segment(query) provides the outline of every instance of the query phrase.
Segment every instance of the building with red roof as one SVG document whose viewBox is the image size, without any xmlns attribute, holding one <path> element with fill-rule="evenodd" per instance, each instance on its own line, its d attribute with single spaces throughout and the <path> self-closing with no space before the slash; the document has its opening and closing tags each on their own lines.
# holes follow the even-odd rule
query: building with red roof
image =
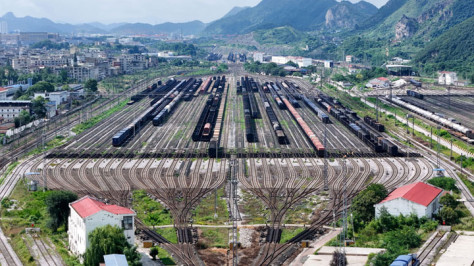
<svg viewBox="0 0 474 266">
<path fill-rule="evenodd" d="M 75 255 L 82 256 L 89 245 L 88 237 L 89 233 L 98 227 L 109 225 L 116 226 L 123 228 L 126 239 L 132 246 L 134 243 L 134 216 L 137 214 L 131 209 L 116 205 L 110 205 L 89 196 L 85 196 L 80 199 L 69 204 L 70 210 L 70 215 L 68 219 L 68 232 L 69 248 Z"/>
<path fill-rule="evenodd" d="M 422 182 L 417 182 L 400 187 L 391 192 L 386 198 L 379 203 L 374 205 L 376 217 L 379 217 L 382 210 L 384 207 L 393 216 L 416 214 L 419 217 L 426 217 L 431 218 L 434 214 L 438 213 L 439 207 L 439 200 L 442 195 L 444 190 Z"/>
</svg>

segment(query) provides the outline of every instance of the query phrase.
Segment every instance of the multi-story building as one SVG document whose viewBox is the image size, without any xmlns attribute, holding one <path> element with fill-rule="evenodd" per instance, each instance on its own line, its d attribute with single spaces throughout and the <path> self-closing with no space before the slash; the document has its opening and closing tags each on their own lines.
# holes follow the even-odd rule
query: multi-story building
<svg viewBox="0 0 474 266">
<path fill-rule="evenodd" d="M 3 100 L 1 101 L 0 102 L 0 116 L 3 117 L 6 122 L 10 122 L 14 121 L 14 118 L 19 117 L 19 114 L 24 110 L 30 112 L 31 105 L 31 101 L 15 101 Z"/>
<path fill-rule="evenodd" d="M 129 244 L 133 245 L 135 236 L 134 231 L 134 217 L 136 214 L 133 210 L 123 207 L 115 205 L 108 205 L 89 196 L 86 196 L 78 200 L 69 204 L 70 210 L 70 215 L 68 219 L 68 233 L 69 247 L 72 253 L 76 255 L 81 256 L 85 253 L 90 243 L 88 237 L 90 232 L 99 227 L 102 227 L 108 225 L 121 227 L 124 231 L 124 234 Z"/>
<path fill-rule="evenodd" d="M 8 23 L 5 21 L 0 21 L 0 34 L 8 34 Z"/>
<path fill-rule="evenodd" d="M 28 45 L 32 44 L 46 40 L 51 40 L 56 41 L 59 39 L 59 35 L 54 33 L 40 32 L 22 32 L 20 33 L 19 34 L 19 39 L 22 45 Z"/>
</svg>

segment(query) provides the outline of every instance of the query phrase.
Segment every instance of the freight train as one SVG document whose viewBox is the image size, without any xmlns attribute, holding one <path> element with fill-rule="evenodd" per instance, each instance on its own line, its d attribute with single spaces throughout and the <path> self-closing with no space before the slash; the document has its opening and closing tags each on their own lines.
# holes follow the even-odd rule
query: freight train
<svg viewBox="0 0 474 266">
<path fill-rule="evenodd" d="M 319 118 L 323 123 L 328 124 L 330 121 L 328 115 L 327 115 L 320 109 L 316 106 L 316 104 L 306 97 L 307 96 L 301 95 L 301 98 L 305 103 Z"/>
<path fill-rule="evenodd" d="M 222 99 L 222 95 L 226 82 L 225 76 L 220 77 L 216 77 L 212 89 L 213 93 L 209 96 L 207 101 L 202 112 L 194 130 L 192 136 L 192 140 L 196 142 L 199 141 L 210 141 L 214 134 L 214 130 L 216 123 L 218 115 L 220 104 Z M 205 85 L 207 87 L 207 81 Z"/>
<path fill-rule="evenodd" d="M 424 99 L 424 95 L 412 90 L 407 90 L 407 95 L 410 96 L 423 100 Z"/>
<path fill-rule="evenodd" d="M 378 153 L 385 152 L 393 156 L 399 155 L 399 151 L 398 146 L 391 141 L 385 138 L 375 129 L 371 129 L 371 126 L 367 123 L 360 119 L 356 113 L 350 109 L 345 107 L 335 99 L 324 94 L 320 93 L 316 101 L 332 115 L 372 149 Z"/>
<path fill-rule="evenodd" d="M 385 126 L 382 124 L 378 122 L 374 119 L 368 116 L 365 116 L 364 119 L 365 122 L 373 128 L 379 132 L 385 132 Z"/>
<path fill-rule="evenodd" d="M 442 117 L 438 114 L 425 110 L 419 107 L 409 103 L 405 102 L 400 98 L 396 97 L 392 97 L 392 102 L 397 105 L 409 110 L 428 119 L 448 128 L 461 133 L 465 135 L 468 139 L 474 139 L 474 132 L 473 130 L 448 119 Z"/>
<path fill-rule="evenodd" d="M 180 102 L 182 100 L 186 100 L 187 96 L 189 98 L 199 86 L 201 84 L 202 80 L 195 80 L 194 78 L 190 78 L 183 86 L 183 89 L 177 91 L 175 95 L 172 99 L 170 103 L 164 107 L 160 112 L 158 107 L 155 112 L 159 111 L 158 115 L 155 116 L 152 121 L 154 126 L 158 126 L 162 124 L 165 120 L 167 118 Z"/>
<path fill-rule="evenodd" d="M 148 95 L 154 90 L 157 88 L 157 84 L 155 83 L 153 83 L 153 84 L 149 86 L 144 90 L 143 91 L 136 94 L 132 96 L 131 97 L 130 101 L 126 104 L 128 105 L 132 105 L 135 103 L 140 101 Z"/>
<path fill-rule="evenodd" d="M 262 89 L 258 84 L 260 97 L 264 105 L 265 109 L 266 112 L 278 141 L 278 143 L 284 145 L 289 143 L 288 139 L 274 111 L 269 102 L 268 98 L 265 93 L 264 89 Z"/>
<path fill-rule="evenodd" d="M 282 100 L 293 117 L 296 121 L 297 123 L 304 132 L 307 137 L 316 150 L 317 154 L 320 158 L 324 156 L 325 148 L 323 144 L 321 143 L 319 139 L 306 123 L 300 115 L 296 110 L 286 98 L 282 98 Z"/>
<path fill-rule="evenodd" d="M 420 88 L 422 87 L 422 82 L 417 81 L 413 79 L 410 79 L 409 82 L 414 86 Z"/>
<path fill-rule="evenodd" d="M 140 115 L 130 124 L 126 127 L 121 130 L 112 137 L 112 145 L 116 147 L 120 147 L 130 138 L 136 135 L 137 132 L 146 125 L 149 121 L 153 119 L 153 114 L 160 108 L 165 108 L 167 104 L 165 105 L 164 103 L 169 100 L 170 97 L 179 90 L 181 86 L 185 83 L 185 79 L 168 91 L 164 97 L 163 97 L 152 106 L 149 107 L 145 112 Z M 155 116 L 159 114 L 157 113 Z"/>
</svg>

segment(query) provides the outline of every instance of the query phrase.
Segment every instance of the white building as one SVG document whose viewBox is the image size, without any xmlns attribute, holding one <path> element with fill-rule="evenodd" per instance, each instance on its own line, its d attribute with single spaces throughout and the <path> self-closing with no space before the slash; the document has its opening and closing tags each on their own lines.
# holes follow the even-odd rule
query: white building
<svg viewBox="0 0 474 266">
<path fill-rule="evenodd" d="M 329 60 L 325 60 L 327 61 L 324 61 L 324 67 L 326 68 L 330 68 L 334 67 L 334 65 L 333 61 Z"/>
<path fill-rule="evenodd" d="M 296 61 L 296 62 L 300 68 L 305 67 L 311 66 L 313 63 L 313 62 L 312 58 L 298 58 Z"/>
<path fill-rule="evenodd" d="M 458 82 L 458 80 L 456 72 L 442 71 L 437 74 L 439 74 L 438 83 L 444 85 L 453 85 Z"/>
<path fill-rule="evenodd" d="M 283 56 L 272 56 L 271 61 L 271 62 L 282 65 L 288 63 L 288 61 L 290 61 L 287 57 Z"/>
<path fill-rule="evenodd" d="M 70 96 L 70 92 L 66 91 L 54 91 L 56 92 L 37 93 L 33 94 L 35 99 L 40 96 L 41 97 L 52 102 L 55 102 L 56 108 L 61 104 L 62 104 L 67 102 Z"/>
<path fill-rule="evenodd" d="M 384 208 L 392 215 L 397 216 L 402 215 L 406 216 L 412 214 L 416 214 L 419 218 L 424 217 L 432 218 L 433 214 L 438 213 L 440 207 L 439 202 L 440 197 L 443 195 L 443 190 L 428 184 L 421 182 L 417 182 L 400 187 L 389 194 L 388 197 L 383 200 L 379 203 L 374 205 L 376 217 L 379 217 L 383 208 Z"/>
<path fill-rule="evenodd" d="M 69 249 L 76 255 L 83 255 L 89 245 L 88 236 L 90 232 L 99 227 L 102 227 L 107 225 L 116 226 L 123 228 L 126 239 L 132 246 L 134 243 L 134 217 L 136 214 L 133 210 L 123 207 L 115 205 L 109 205 L 88 196 L 86 196 L 78 200 L 69 204 L 70 210 L 70 215 L 68 221 L 68 228 Z"/>
<path fill-rule="evenodd" d="M 264 61 L 264 53 L 261 53 L 257 52 L 253 54 L 253 58 L 255 62 L 258 62 L 263 63 Z"/>
<path fill-rule="evenodd" d="M 346 62 L 349 63 L 353 62 L 354 60 L 353 61 L 353 56 L 351 55 L 347 55 L 345 59 Z"/>
<path fill-rule="evenodd" d="M 18 101 L 0 100 L 0 116 L 4 118 L 6 123 L 7 122 L 13 122 L 14 118 L 18 117 L 20 113 L 24 110 L 29 112 L 30 110 L 31 105 L 31 101 Z"/>
</svg>

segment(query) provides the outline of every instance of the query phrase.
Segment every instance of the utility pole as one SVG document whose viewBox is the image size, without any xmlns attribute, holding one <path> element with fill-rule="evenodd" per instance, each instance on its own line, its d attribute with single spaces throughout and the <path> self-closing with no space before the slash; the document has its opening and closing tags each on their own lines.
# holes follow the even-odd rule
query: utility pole
<svg viewBox="0 0 474 266">
<path fill-rule="evenodd" d="M 440 147 L 440 128 L 441 128 L 438 124 L 437 128 L 438 130 L 437 135 L 438 133 L 437 142 L 437 167 L 439 170 L 440 166 L 440 161 L 439 157 Z"/>
<path fill-rule="evenodd" d="M 324 167 L 323 171 L 324 185 L 324 190 L 327 191 L 329 190 L 328 185 L 328 164 L 327 159 L 328 161 L 327 154 L 327 124 L 325 124 L 324 131 L 324 146 L 325 150 L 324 151 Z"/>
<path fill-rule="evenodd" d="M 453 154 L 453 138 L 451 135 L 450 142 L 451 148 L 450 155 L 450 159 L 454 158 L 453 157 L 452 152 Z"/>
<path fill-rule="evenodd" d="M 347 172 L 346 165 L 346 156 L 344 156 L 342 160 L 342 166 L 343 188 L 343 203 L 342 218 L 343 220 L 342 231 L 340 235 L 341 244 L 341 248 L 340 252 L 341 254 L 341 258 L 339 261 L 340 265 L 345 266 L 345 263 L 343 258 L 345 257 L 346 235 L 347 231 L 347 205 L 346 184 L 347 186 L 346 177 Z"/>
<path fill-rule="evenodd" d="M 450 95 L 451 87 L 449 86 L 447 87 L 448 93 L 448 107 L 451 111 L 451 97 L 450 99 L 451 93 Z"/>
<path fill-rule="evenodd" d="M 433 140 L 432 139 L 433 129 L 434 128 L 430 127 L 430 148 L 433 148 L 433 142 L 432 144 Z"/>
<path fill-rule="evenodd" d="M 376 121 L 379 122 L 379 118 L 378 107 L 378 98 L 376 95 L 375 99 L 376 97 Z"/>
</svg>

